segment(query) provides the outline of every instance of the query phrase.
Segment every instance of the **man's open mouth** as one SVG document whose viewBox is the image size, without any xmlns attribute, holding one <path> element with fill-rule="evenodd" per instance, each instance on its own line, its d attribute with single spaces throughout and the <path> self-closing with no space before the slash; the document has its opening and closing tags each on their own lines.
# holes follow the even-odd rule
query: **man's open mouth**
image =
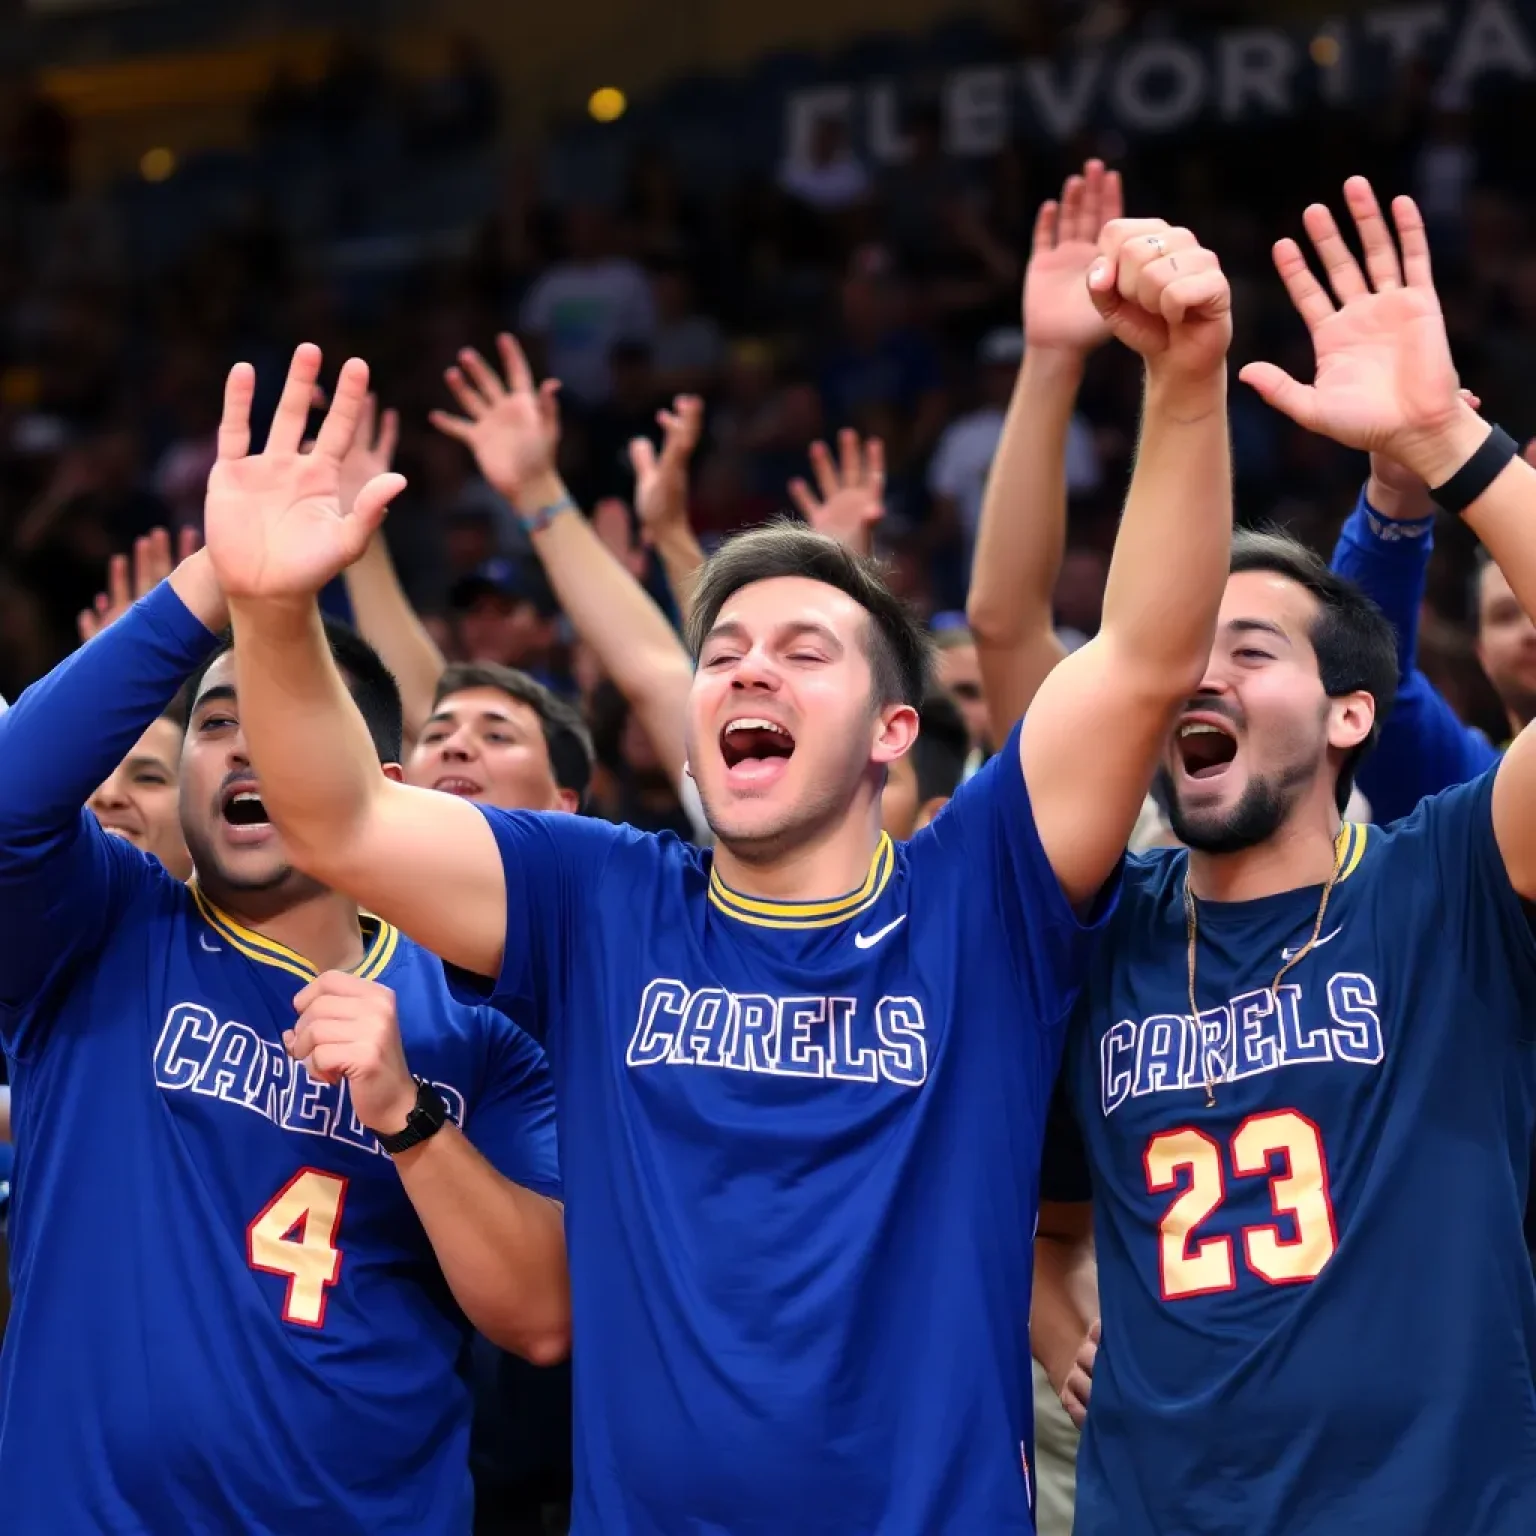
<svg viewBox="0 0 1536 1536">
<path fill-rule="evenodd" d="M 1184 771 L 1191 779 L 1200 780 L 1218 777 L 1234 760 L 1237 749 L 1237 740 L 1230 731 L 1215 722 L 1202 720 L 1184 722 L 1177 728 L 1176 743 Z"/>
<path fill-rule="evenodd" d="M 269 818 L 259 794 L 255 789 L 236 787 L 226 793 L 222 808 L 223 817 L 229 824 L 239 827 L 255 827 L 269 824 Z"/>
<path fill-rule="evenodd" d="M 720 748 L 727 768 L 733 770 L 746 765 L 763 764 L 773 760 L 791 758 L 795 749 L 795 739 L 787 729 L 776 722 L 760 717 L 737 717 L 727 723 L 720 733 Z"/>
</svg>

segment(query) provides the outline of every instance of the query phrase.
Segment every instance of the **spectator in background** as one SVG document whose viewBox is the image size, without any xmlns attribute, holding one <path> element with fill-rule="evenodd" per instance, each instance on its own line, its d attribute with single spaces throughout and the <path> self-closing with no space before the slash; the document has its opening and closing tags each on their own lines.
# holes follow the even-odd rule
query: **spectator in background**
<svg viewBox="0 0 1536 1536">
<path fill-rule="evenodd" d="M 929 467 L 928 488 L 935 501 L 935 516 L 963 536 L 967 571 L 973 556 L 987 478 L 1002 432 L 1007 407 L 1022 358 L 1025 341 L 1022 331 L 1014 328 L 994 330 L 985 337 L 977 351 L 979 401 L 975 408 L 951 422 L 941 436 Z M 1069 495 L 1092 493 L 1100 485 L 1101 473 L 1091 427 L 1081 413 L 1073 412 L 1067 443 L 1067 486 Z"/>
<path fill-rule="evenodd" d="M 458 646 L 466 662 L 489 663 L 525 672 L 544 685 L 561 692 L 565 681 L 554 673 L 559 649 L 559 608 L 538 570 L 502 559 L 485 562 L 455 584 L 449 599 L 455 615 Z"/>
<path fill-rule="evenodd" d="M 975 642 L 961 613 L 936 614 L 932 624 L 937 653 L 935 673 L 937 683 L 958 706 L 969 734 L 970 752 L 966 767 L 966 777 L 970 776 L 994 750 L 994 730 L 984 691 Z"/>
<path fill-rule="evenodd" d="M 831 426 L 852 426 L 864 434 L 883 436 L 892 467 L 921 458 L 932 446 L 944 424 L 944 400 L 940 360 L 930 341 L 906 321 L 887 255 L 869 247 L 856 255 L 840 287 L 837 335 L 821 359 L 820 388 Z"/>
<path fill-rule="evenodd" d="M 791 145 L 790 155 L 779 172 L 779 184 L 783 191 L 798 202 L 823 213 L 838 213 L 864 200 L 871 189 L 870 175 L 851 146 L 846 115 L 839 110 L 822 113 L 812 126 L 806 146 L 799 152 Z"/>
<path fill-rule="evenodd" d="M 612 388 L 611 360 L 615 347 L 623 343 L 651 343 L 657 320 L 650 288 L 642 268 L 617 251 L 611 219 L 605 211 L 592 205 L 579 205 L 569 210 L 565 223 L 565 255 L 535 280 L 520 309 L 519 332 L 533 344 L 543 371 L 560 380 L 565 397 L 576 406 L 596 406 L 607 400 Z"/>
<path fill-rule="evenodd" d="M 700 393 L 715 387 L 725 360 L 725 343 L 718 323 L 695 306 L 691 278 L 685 265 L 677 260 L 654 262 L 651 267 L 651 284 L 656 323 L 651 352 L 658 394 L 666 398 L 682 393 Z"/>
</svg>

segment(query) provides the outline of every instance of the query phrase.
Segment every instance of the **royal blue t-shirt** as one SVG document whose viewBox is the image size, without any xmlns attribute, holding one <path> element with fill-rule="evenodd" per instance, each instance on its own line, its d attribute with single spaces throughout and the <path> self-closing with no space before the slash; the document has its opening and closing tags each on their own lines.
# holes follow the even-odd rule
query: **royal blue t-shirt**
<svg viewBox="0 0 1536 1536">
<path fill-rule="evenodd" d="M 1066 1018 L 1089 961 L 1092 931 L 1070 908 L 1038 841 L 1015 736 L 925 831 L 901 847 L 882 837 L 862 885 L 837 901 L 777 904 L 728 889 L 705 854 L 675 839 L 576 818 L 486 810 L 507 872 L 508 934 L 495 997 L 546 1042 L 555 1076 L 573 1286 L 577 1536 L 1000 1536 L 1032 1530 L 1027 1464 L 1032 1434 L 1028 1318 L 1040 1140 Z"/>
<path fill-rule="evenodd" d="M 1494 841 L 1490 774 L 1431 799 L 1391 829 L 1346 824 L 1340 839 L 1341 870 L 1315 947 L 1272 984 L 1312 933 L 1322 892 L 1318 886 L 1240 903 L 1198 902 L 1197 1025 L 1191 1021 L 1183 888 L 1188 854 L 1166 849 L 1130 863 L 1119 908 L 1069 1037 L 1063 1074 L 1090 1167 L 1103 1332 L 1077 1474 L 1076 1536 L 1527 1536 L 1536 1531 L 1536 1292 L 1522 1234 L 1536 1097 L 1536 942 Z"/>
</svg>

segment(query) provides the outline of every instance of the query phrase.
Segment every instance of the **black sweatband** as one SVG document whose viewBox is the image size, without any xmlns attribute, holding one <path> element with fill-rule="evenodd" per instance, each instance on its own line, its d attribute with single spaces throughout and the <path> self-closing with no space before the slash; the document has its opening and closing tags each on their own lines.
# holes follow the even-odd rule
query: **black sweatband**
<svg viewBox="0 0 1536 1536">
<path fill-rule="evenodd" d="M 1500 427 L 1495 425 L 1481 444 L 1471 456 L 1446 482 L 1430 491 L 1431 499 L 1446 512 L 1459 515 L 1481 496 L 1518 452 L 1516 442 Z"/>
</svg>

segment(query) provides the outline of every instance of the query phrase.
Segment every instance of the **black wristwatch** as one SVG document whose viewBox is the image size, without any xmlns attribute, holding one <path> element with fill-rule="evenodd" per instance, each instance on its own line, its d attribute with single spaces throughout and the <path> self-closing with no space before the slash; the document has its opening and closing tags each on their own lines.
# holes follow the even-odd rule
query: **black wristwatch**
<svg viewBox="0 0 1536 1536">
<path fill-rule="evenodd" d="M 415 1078 L 418 1088 L 417 1099 L 403 1130 L 391 1135 L 375 1132 L 376 1138 L 384 1151 L 391 1156 L 401 1153 L 432 1137 L 441 1128 L 448 1118 L 447 1104 L 434 1086 L 427 1079 Z"/>
</svg>

